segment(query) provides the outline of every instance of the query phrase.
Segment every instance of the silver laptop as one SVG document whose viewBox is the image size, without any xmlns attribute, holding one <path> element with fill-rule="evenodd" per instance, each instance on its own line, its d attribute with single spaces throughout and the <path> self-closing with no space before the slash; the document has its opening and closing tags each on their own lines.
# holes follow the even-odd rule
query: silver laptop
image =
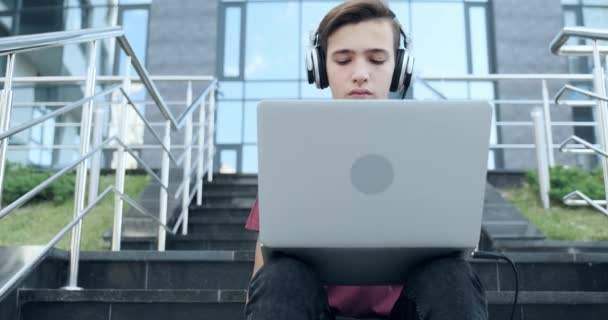
<svg viewBox="0 0 608 320">
<path fill-rule="evenodd" d="M 260 231 L 259 236 L 265 260 L 276 254 L 288 254 L 311 264 L 326 284 L 377 285 L 403 283 L 409 269 L 425 260 L 441 256 L 467 253 L 477 246 L 480 235 L 492 110 L 488 102 L 472 101 L 404 101 L 390 100 L 356 101 L 350 100 L 294 101 L 263 101 L 258 104 L 258 144 Z"/>
</svg>

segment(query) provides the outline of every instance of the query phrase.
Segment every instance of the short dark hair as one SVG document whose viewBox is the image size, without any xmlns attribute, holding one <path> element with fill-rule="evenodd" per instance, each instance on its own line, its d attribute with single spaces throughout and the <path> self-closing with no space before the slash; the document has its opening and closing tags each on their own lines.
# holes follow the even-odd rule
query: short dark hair
<svg viewBox="0 0 608 320">
<path fill-rule="evenodd" d="M 321 22 L 317 31 L 319 39 L 319 45 L 324 53 L 327 53 L 328 38 L 342 26 L 350 24 L 355 24 L 366 21 L 376 19 L 385 19 L 391 22 L 393 31 L 394 45 L 395 53 L 399 47 L 400 33 L 400 24 L 396 19 L 394 14 L 382 0 L 349 0 L 335 7 L 327 13 Z"/>
</svg>

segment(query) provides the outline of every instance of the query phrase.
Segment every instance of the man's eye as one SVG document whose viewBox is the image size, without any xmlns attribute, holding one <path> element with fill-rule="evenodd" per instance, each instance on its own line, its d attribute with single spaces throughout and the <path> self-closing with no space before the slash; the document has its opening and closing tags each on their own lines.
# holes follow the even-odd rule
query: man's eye
<svg viewBox="0 0 608 320">
<path fill-rule="evenodd" d="M 383 64 L 385 61 L 386 60 L 373 59 L 369 60 L 374 64 L 379 65 Z"/>
<path fill-rule="evenodd" d="M 345 65 L 350 62 L 350 59 L 345 59 L 347 60 L 336 60 L 335 62 L 339 65 Z"/>
</svg>

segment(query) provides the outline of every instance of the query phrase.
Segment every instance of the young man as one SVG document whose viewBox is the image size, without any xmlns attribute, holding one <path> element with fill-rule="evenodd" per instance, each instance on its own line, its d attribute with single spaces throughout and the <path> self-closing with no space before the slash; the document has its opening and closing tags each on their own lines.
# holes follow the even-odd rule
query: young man
<svg viewBox="0 0 608 320">
<path fill-rule="evenodd" d="M 263 262 L 259 241 L 256 248 L 254 271 L 248 294 L 248 302 L 245 309 L 246 319 L 251 320 L 271 319 L 276 320 L 293 320 L 332 319 L 336 316 L 360 318 L 380 318 L 417 320 L 422 319 L 440 320 L 445 319 L 487 319 L 487 306 L 484 288 L 469 264 L 461 258 L 445 258 L 437 259 L 419 266 L 409 273 L 405 286 L 322 286 L 315 272 L 304 263 L 288 256 L 278 256 Z M 394 78 L 396 58 L 400 41 L 400 26 L 394 15 L 381 0 L 351 0 L 335 7 L 323 18 L 318 30 L 318 42 L 326 67 L 326 80 L 316 78 L 317 86 L 323 87 L 329 85 L 334 99 L 387 99 Z M 259 232 L 259 213 L 257 199 L 245 228 Z"/>
</svg>

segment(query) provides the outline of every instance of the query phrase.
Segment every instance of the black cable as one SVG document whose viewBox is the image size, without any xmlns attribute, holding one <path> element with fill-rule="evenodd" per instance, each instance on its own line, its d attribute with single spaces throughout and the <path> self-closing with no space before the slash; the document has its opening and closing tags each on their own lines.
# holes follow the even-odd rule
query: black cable
<svg viewBox="0 0 608 320">
<path fill-rule="evenodd" d="M 471 256 L 475 259 L 503 260 L 507 261 L 510 265 L 514 273 L 515 279 L 515 294 L 511 312 L 511 316 L 510 319 L 513 320 L 518 299 L 519 285 L 517 268 L 514 262 L 509 258 L 503 254 L 498 252 L 474 251 Z"/>
</svg>

